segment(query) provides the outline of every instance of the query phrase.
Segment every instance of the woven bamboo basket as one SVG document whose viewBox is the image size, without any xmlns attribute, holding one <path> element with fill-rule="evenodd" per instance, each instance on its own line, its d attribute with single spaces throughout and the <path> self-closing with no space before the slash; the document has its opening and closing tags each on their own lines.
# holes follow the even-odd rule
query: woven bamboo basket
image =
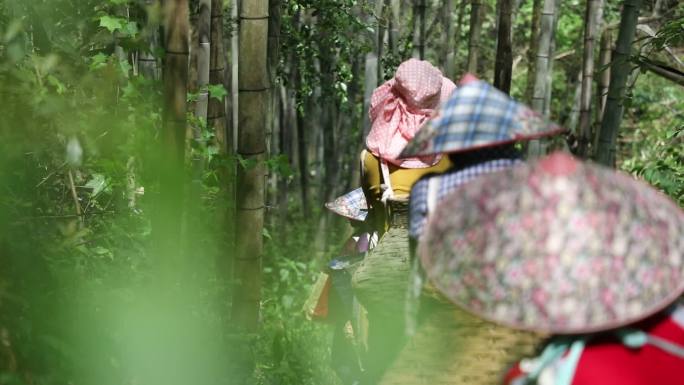
<svg viewBox="0 0 684 385">
<path fill-rule="evenodd" d="M 419 326 L 412 338 L 407 342 L 392 364 L 388 367 L 379 385 L 500 385 L 507 368 L 515 362 L 524 357 L 532 356 L 543 341 L 545 336 L 533 333 L 513 330 L 478 318 L 446 301 L 443 297 L 439 300 L 432 298 L 436 293 L 433 292 L 422 300 Z"/>
<path fill-rule="evenodd" d="M 367 345 L 368 350 L 364 360 L 366 370 L 364 383 L 375 384 L 400 352 L 406 340 L 404 330 L 404 308 L 410 267 L 408 241 L 408 204 L 404 201 L 390 201 L 389 206 L 390 229 L 381 237 L 376 246 L 362 261 L 352 275 L 352 285 L 356 297 L 367 311 L 368 325 Z"/>
<path fill-rule="evenodd" d="M 352 275 L 352 285 L 358 299 L 373 316 L 396 317 L 402 314 L 405 302 L 408 276 L 410 270 L 408 240 L 408 203 L 404 201 L 390 201 L 390 228 L 380 239 L 377 246 L 366 256 Z"/>
</svg>

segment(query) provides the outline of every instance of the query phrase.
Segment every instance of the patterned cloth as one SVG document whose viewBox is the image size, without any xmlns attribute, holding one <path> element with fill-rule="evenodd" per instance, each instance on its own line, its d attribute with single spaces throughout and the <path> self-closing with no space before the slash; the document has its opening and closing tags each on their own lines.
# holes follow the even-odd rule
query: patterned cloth
<svg viewBox="0 0 684 385">
<path fill-rule="evenodd" d="M 367 147 L 374 155 L 398 166 L 406 168 L 424 168 L 433 165 L 439 160 L 438 156 L 431 155 L 426 157 L 397 160 L 397 156 L 419 129 L 430 117 L 438 106 L 452 93 L 456 86 L 448 79 L 443 77 L 439 70 L 428 62 L 415 59 L 409 59 L 398 67 L 395 77 L 377 88 L 372 95 L 369 114 L 372 125 L 371 129 L 366 140 Z"/>
<path fill-rule="evenodd" d="M 410 236 L 415 239 L 419 239 L 423 231 L 428 216 L 431 211 L 428 202 L 431 196 L 434 198 L 434 204 L 438 204 L 451 192 L 462 185 L 467 183 L 483 175 L 501 171 L 522 163 L 520 159 L 494 159 L 443 174 L 434 175 L 422 179 L 415 183 L 411 191 L 410 208 L 410 227 L 409 225 Z M 435 194 L 431 194 L 432 190 Z"/>
<path fill-rule="evenodd" d="M 460 83 L 459 87 L 449 98 L 438 111 L 438 114 L 425 124 L 401 153 L 398 158 L 407 158 L 442 153 L 449 153 L 516 141 L 527 140 L 555 134 L 564 130 L 526 106 L 517 102 L 492 86 L 469 75 Z"/>
<path fill-rule="evenodd" d="M 358 188 L 332 201 L 325 204 L 325 207 L 339 215 L 358 221 L 364 221 L 368 213 L 368 205 L 362 188 Z"/>
<path fill-rule="evenodd" d="M 432 215 L 418 245 L 418 254 L 428 277 L 443 294 L 458 305 L 482 317 L 511 327 L 560 334 L 593 332 L 615 328 L 640 320 L 662 309 L 684 293 L 684 211 L 663 194 L 625 174 L 591 164 L 583 163 L 564 153 L 555 153 L 534 163 L 523 165 L 472 181 L 445 198 L 437 212 Z"/>
</svg>

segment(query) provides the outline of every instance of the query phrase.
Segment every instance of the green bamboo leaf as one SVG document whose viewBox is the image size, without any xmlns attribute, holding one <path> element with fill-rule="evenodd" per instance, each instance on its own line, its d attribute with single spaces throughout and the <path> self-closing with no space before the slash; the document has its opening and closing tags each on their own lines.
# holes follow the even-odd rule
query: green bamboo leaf
<svg viewBox="0 0 684 385">
<path fill-rule="evenodd" d="M 206 86 L 211 98 L 214 98 L 219 101 L 222 101 L 225 96 L 229 94 L 222 84 L 210 84 Z"/>
<path fill-rule="evenodd" d="M 117 30 L 121 30 L 124 26 L 125 20 L 120 18 L 114 17 L 108 15 L 100 16 L 99 22 L 100 20 L 100 26 L 106 28 L 109 32 L 113 32 Z"/>
<path fill-rule="evenodd" d="M 91 57 L 90 69 L 93 70 L 101 68 L 105 66 L 108 58 L 108 56 L 101 52 Z"/>
<path fill-rule="evenodd" d="M 123 31 L 127 36 L 131 37 L 135 37 L 138 35 L 139 31 L 138 24 L 134 21 L 127 21 L 123 30 Z"/>
</svg>

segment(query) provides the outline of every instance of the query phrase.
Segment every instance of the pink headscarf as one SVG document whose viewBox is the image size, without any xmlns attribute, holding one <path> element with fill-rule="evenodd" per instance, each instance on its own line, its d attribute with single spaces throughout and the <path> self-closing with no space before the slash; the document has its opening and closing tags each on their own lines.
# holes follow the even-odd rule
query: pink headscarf
<svg viewBox="0 0 684 385">
<path fill-rule="evenodd" d="M 420 128 L 431 116 L 440 103 L 446 100 L 456 87 L 452 81 L 442 76 L 441 71 L 428 62 L 410 58 L 399 66 L 394 77 L 377 88 L 373 93 L 371 100 L 369 113 L 372 124 L 371 129 L 366 139 L 366 146 L 373 154 L 388 162 L 404 168 L 425 168 L 434 165 L 440 159 L 437 155 L 417 158 L 397 159 L 399 154 Z"/>
</svg>

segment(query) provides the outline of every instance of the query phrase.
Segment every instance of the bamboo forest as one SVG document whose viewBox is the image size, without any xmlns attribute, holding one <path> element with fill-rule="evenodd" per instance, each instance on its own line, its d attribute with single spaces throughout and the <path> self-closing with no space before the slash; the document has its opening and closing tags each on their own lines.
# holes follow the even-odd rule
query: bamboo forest
<svg viewBox="0 0 684 385">
<path fill-rule="evenodd" d="M 0 385 L 471 385 L 684 385 L 684 2 L 677 0 L 0 0 Z"/>
</svg>

